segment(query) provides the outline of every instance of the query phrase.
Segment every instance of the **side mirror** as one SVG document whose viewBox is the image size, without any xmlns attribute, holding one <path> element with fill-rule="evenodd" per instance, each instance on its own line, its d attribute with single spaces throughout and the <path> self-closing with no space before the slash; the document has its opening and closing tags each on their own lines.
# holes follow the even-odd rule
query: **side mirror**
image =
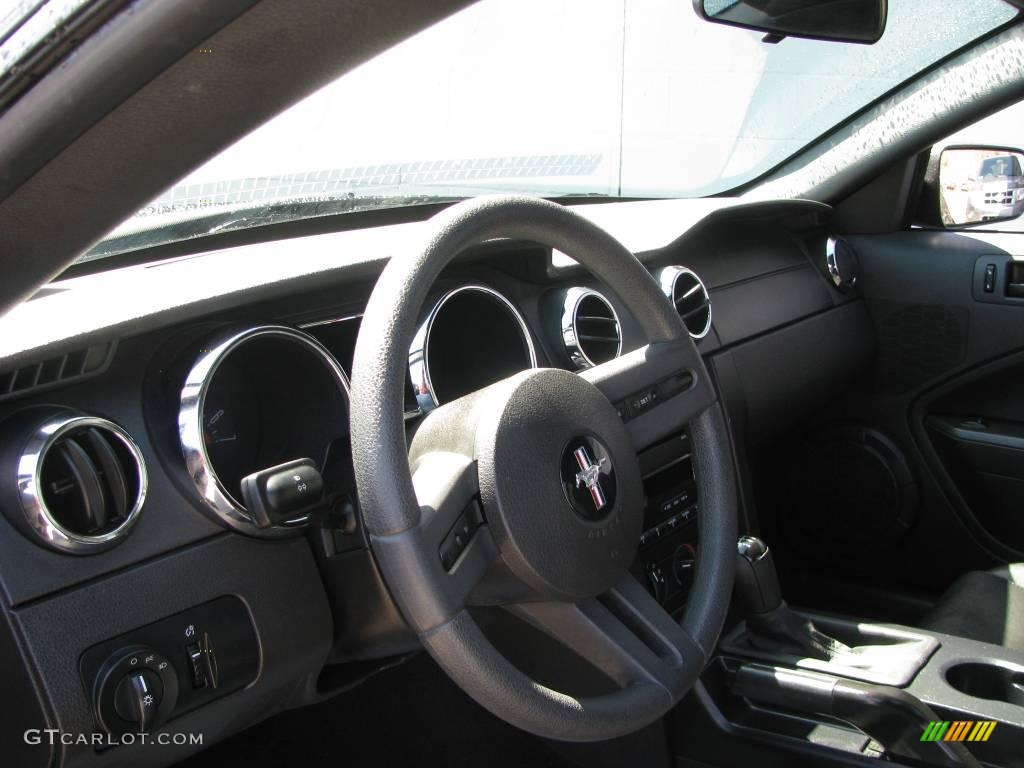
<svg viewBox="0 0 1024 768">
<path fill-rule="evenodd" d="M 986 146 L 955 146 L 945 148 L 940 155 L 939 164 L 938 202 L 942 225 L 951 228 L 1016 219 L 1024 213 L 1024 151 L 1014 148 Z"/>
<path fill-rule="evenodd" d="M 788 36 L 853 43 L 872 44 L 878 41 L 884 32 L 887 15 L 887 0 L 693 0 L 696 13 L 707 21 L 766 32 L 773 42 Z"/>
</svg>

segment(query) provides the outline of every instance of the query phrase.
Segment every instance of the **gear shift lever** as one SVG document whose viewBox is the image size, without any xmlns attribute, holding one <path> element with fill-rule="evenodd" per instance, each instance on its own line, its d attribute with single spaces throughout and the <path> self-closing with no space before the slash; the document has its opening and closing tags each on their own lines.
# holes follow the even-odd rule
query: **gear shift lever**
<svg viewBox="0 0 1024 768">
<path fill-rule="evenodd" d="M 737 551 L 738 555 L 736 568 L 735 585 L 736 596 L 740 600 L 742 609 L 745 615 L 766 613 L 776 609 L 783 603 L 775 566 L 770 550 L 763 540 L 752 536 L 743 536 L 738 540 Z"/>
<path fill-rule="evenodd" d="M 746 621 L 749 642 L 760 650 L 799 655 L 828 660 L 838 653 L 849 650 L 845 645 L 817 630 L 812 623 L 791 610 L 782 598 L 775 566 L 770 550 L 765 542 L 753 536 L 743 536 L 738 540 L 735 585 L 735 596 Z"/>
</svg>

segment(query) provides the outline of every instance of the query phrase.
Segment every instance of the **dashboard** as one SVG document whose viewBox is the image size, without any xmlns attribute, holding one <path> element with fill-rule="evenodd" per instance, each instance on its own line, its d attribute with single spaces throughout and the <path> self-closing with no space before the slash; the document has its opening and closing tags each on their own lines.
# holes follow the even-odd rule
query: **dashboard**
<svg viewBox="0 0 1024 768">
<path fill-rule="evenodd" d="M 351 687 L 355 670 L 387 663 L 418 648 L 381 581 L 363 530 L 351 465 L 349 380 L 363 307 L 385 260 L 423 230 L 413 224 L 255 244 L 82 277 L 53 285 L 0 322 L 0 329 L 20 332 L 20 346 L 0 360 L 0 574 L 7 625 L 0 629 L 0 648 L 31 659 L 10 676 L 11 695 L 33 702 L 4 727 L 14 731 L 40 719 L 79 733 L 122 733 L 139 722 L 118 705 L 120 681 L 136 663 L 163 692 L 157 724 L 204 731 L 213 741 L 284 707 L 310 703 Z M 659 203 L 580 206 L 636 252 L 682 317 L 718 386 L 730 424 L 735 462 L 744 483 L 746 445 L 766 440 L 797 418 L 793 393 L 808 410 L 827 402 L 835 387 L 865 363 L 873 343 L 863 302 L 831 280 L 827 260 L 828 206 L 796 201 L 705 209 L 682 216 Z M 605 362 L 646 343 L 625 307 L 587 272 L 535 244 L 501 241 L 467 251 L 440 276 L 420 314 L 408 360 L 404 416 L 410 437 L 428 412 L 528 367 L 557 367 L 576 372 Z M 682 610 L 699 548 L 699 512 L 687 434 L 682 432 L 640 454 L 647 508 L 635 573 L 670 611 Z M 132 748 L 98 749 L 88 744 L 61 747 L 66 764 L 133 764 Z M 62 334 L 51 321 L 77 305 L 90 307 L 78 333 Z M 643 398 L 615 404 L 625 420 L 646 408 Z M 366 257 L 337 261 L 340 247 L 365 249 Z M 173 301 L 151 292 L 154 285 L 181 289 Z M 746 498 L 740 515 L 755 514 Z"/>
</svg>

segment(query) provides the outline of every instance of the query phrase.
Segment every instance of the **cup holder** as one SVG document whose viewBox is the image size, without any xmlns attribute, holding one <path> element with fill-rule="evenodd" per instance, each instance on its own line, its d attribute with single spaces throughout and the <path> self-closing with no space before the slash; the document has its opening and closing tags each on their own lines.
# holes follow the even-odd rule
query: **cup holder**
<svg viewBox="0 0 1024 768">
<path fill-rule="evenodd" d="M 946 680 L 955 689 L 972 697 L 1005 702 L 1019 706 L 1024 706 L 1024 668 L 1010 668 L 982 662 L 959 663 L 946 670 Z"/>
</svg>

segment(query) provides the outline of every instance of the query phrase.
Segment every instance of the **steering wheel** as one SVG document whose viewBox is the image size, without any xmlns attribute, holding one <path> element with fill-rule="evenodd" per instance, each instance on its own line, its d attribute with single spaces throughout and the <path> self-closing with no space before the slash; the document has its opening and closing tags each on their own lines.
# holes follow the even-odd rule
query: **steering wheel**
<svg viewBox="0 0 1024 768">
<path fill-rule="evenodd" d="M 430 655 L 466 693 L 503 720 L 542 737 L 574 741 L 603 740 L 633 732 L 662 716 L 693 686 L 718 641 L 731 594 L 736 540 L 735 484 L 725 422 L 705 366 L 678 314 L 641 263 L 609 234 L 564 206 L 528 197 L 493 196 L 456 204 L 432 218 L 429 236 L 420 253 L 392 258 L 375 286 L 362 321 L 355 353 L 351 419 L 353 456 L 358 496 L 373 553 L 393 600 Z M 559 249 L 590 269 L 631 311 L 647 337 L 648 345 L 577 374 L 558 369 L 529 369 L 428 412 L 408 445 L 402 410 L 409 350 L 421 308 L 435 279 L 459 252 L 496 237 L 530 241 Z M 682 621 L 678 624 L 627 570 L 637 551 L 643 520 L 643 493 L 637 451 L 685 428 L 689 428 L 700 507 L 697 569 Z M 503 606 L 576 651 L 615 682 L 614 692 L 580 699 L 545 687 L 520 671 L 489 642 L 468 609 L 478 605 Z M 654 392 L 654 404 L 624 423 L 613 404 Z M 463 547 L 453 563 L 445 554 L 457 534 Z"/>
</svg>

